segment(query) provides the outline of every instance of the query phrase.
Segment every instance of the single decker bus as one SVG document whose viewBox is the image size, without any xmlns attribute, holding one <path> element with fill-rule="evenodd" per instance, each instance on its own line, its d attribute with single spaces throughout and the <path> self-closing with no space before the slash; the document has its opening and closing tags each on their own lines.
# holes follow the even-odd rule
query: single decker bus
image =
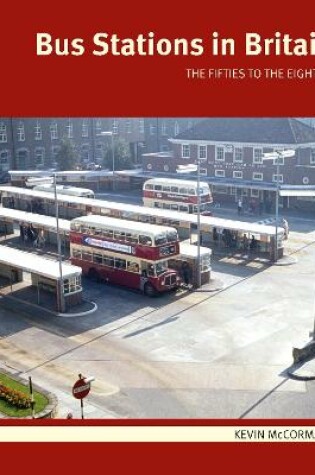
<svg viewBox="0 0 315 475">
<path fill-rule="evenodd" d="M 63 194 L 68 195 L 80 197 L 90 198 L 94 198 L 95 196 L 94 191 L 90 189 L 78 187 L 75 187 L 67 185 L 56 185 L 56 192 L 59 194 Z M 33 189 L 35 191 L 41 191 L 55 193 L 55 185 L 47 183 L 48 184 L 42 184 L 34 186 Z"/>
</svg>

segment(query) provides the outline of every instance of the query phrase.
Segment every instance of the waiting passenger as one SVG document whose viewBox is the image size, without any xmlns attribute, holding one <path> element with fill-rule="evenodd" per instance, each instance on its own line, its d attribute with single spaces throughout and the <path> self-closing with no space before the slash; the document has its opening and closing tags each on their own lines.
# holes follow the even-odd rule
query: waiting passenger
<svg viewBox="0 0 315 475">
<path fill-rule="evenodd" d="M 20 223 L 19 227 L 20 233 L 20 239 L 23 244 L 25 241 L 25 228 L 23 224 L 24 223 Z"/>
<path fill-rule="evenodd" d="M 258 244 L 256 239 L 255 238 L 253 234 L 251 239 L 250 246 L 250 250 L 253 251 L 257 249 L 257 244 Z"/>
<path fill-rule="evenodd" d="M 184 261 L 182 265 L 181 273 L 184 284 L 188 287 L 191 285 L 192 274 L 191 269 L 187 261 Z"/>
<path fill-rule="evenodd" d="M 37 232 L 34 228 L 32 224 L 30 224 L 27 228 L 27 238 L 30 243 L 34 244 L 34 243 L 37 238 Z"/>
<path fill-rule="evenodd" d="M 147 271 L 144 269 L 141 274 L 140 279 L 140 289 L 144 294 L 145 284 L 148 282 Z"/>
<path fill-rule="evenodd" d="M 248 249 L 248 238 L 246 234 L 243 235 L 242 244 L 242 248 L 246 253 Z"/>
<path fill-rule="evenodd" d="M 36 241 L 36 247 L 41 248 L 43 249 L 45 245 L 45 240 L 44 231 L 43 229 L 38 233 L 37 238 L 34 242 L 35 243 Z"/>
<path fill-rule="evenodd" d="M 282 225 L 284 229 L 284 239 L 288 239 L 289 231 L 289 227 L 288 222 L 287 220 L 283 218 L 282 221 Z"/>
</svg>

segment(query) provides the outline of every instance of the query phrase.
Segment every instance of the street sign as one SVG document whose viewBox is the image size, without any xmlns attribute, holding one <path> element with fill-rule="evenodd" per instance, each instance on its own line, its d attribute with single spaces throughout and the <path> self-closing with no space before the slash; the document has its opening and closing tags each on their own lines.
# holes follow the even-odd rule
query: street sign
<svg viewBox="0 0 315 475">
<path fill-rule="evenodd" d="M 78 379 L 73 386 L 72 391 L 73 396 L 77 399 L 82 399 L 86 397 L 89 393 L 91 387 L 89 382 L 86 382 L 85 379 Z"/>
</svg>

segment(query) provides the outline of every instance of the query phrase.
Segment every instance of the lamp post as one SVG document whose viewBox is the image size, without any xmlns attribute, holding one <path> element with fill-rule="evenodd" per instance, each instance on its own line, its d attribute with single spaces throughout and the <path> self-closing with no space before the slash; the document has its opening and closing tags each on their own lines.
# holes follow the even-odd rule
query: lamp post
<svg viewBox="0 0 315 475">
<path fill-rule="evenodd" d="M 197 237 L 198 241 L 197 246 L 197 264 L 198 268 L 197 277 L 197 287 L 200 288 L 201 286 L 201 255 L 200 248 L 201 242 L 200 244 L 201 236 L 201 229 L 200 216 L 201 212 L 200 207 L 201 198 L 200 181 L 200 161 L 198 158 L 197 163 Z"/>
<path fill-rule="evenodd" d="M 59 296 L 59 300 L 61 309 L 61 313 L 65 311 L 65 305 L 64 294 L 63 283 L 62 262 L 61 245 L 59 225 L 59 208 L 57 196 L 57 173 L 54 173 L 54 187 L 55 209 L 56 225 L 57 247 L 58 252 L 59 274 L 58 288 Z"/>
<path fill-rule="evenodd" d="M 179 165 L 176 169 L 177 173 L 186 173 L 197 172 L 197 288 L 201 288 L 201 248 L 200 250 L 201 242 L 201 223 L 200 219 L 201 215 L 201 201 L 200 178 L 200 159 L 197 159 L 196 164 L 183 165 Z"/>
<path fill-rule="evenodd" d="M 276 228 L 275 245 L 275 263 L 278 259 L 278 230 L 279 208 L 279 166 L 280 164 L 279 159 L 289 158 L 295 156 L 295 150 L 285 150 L 283 151 L 276 151 L 269 153 L 263 153 L 263 160 L 276 160 L 277 169 L 276 170 L 277 177 L 276 184 L 276 189 L 275 212 Z"/>
<path fill-rule="evenodd" d="M 12 158 L 11 162 L 12 164 L 12 168 L 13 170 L 17 168 L 16 165 L 15 147 L 14 129 L 14 126 L 13 119 L 11 116 L 10 121 L 11 131 L 12 149 Z"/>
<path fill-rule="evenodd" d="M 113 177 L 112 186 L 113 192 L 115 189 L 115 160 L 114 141 L 114 133 L 111 131 L 104 131 L 99 134 L 99 135 L 104 136 L 111 136 L 112 157 L 112 167 Z"/>
</svg>

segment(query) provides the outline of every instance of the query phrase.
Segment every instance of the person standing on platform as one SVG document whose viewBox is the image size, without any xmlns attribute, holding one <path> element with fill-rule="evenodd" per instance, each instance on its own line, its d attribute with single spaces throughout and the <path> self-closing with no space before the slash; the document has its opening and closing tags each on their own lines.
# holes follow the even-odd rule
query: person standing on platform
<svg viewBox="0 0 315 475">
<path fill-rule="evenodd" d="M 239 198 L 238 201 L 237 206 L 238 216 L 240 216 L 242 212 L 243 203 L 242 202 L 241 198 Z"/>
</svg>

